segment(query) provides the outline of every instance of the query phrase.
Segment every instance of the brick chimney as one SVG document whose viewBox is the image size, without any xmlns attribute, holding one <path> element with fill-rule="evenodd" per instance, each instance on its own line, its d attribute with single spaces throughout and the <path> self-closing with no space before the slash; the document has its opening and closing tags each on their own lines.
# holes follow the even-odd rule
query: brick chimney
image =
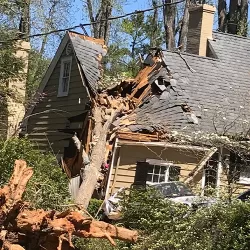
<svg viewBox="0 0 250 250">
<path fill-rule="evenodd" d="M 204 4 L 202 5 L 190 6 L 189 11 L 190 16 L 189 21 L 188 33 L 187 38 L 187 45 L 186 52 L 199 55 L 202 56 L 206 56 L 207 54 L 207 39 L 212 37 L 213 23 L 215 10 L 217 9 L 213 6 L 205 4 Z"/>
<path fill-rule="evenodd" d="M 15 98 L 9 97 L 8 96 L 7 103 L 7 131 L 5 135 L 9 138 L 15 135 L 18 135 L 18 130 L 19 124 L 23 118 L 25 113 L 25 101 L 26 83 L 28 68 L 28 59 L 30 48 L 30 43 L 26 41 L 20 40 L 18 41 L 17 42 L 18 49 L 16 52 L 16 57 L 18 58 L 22 58 L 24 65 L 23 69 L 20 73 L 20 79 L 11 80 L 8 85 L 9 89 L 15 93 Z"/>
</svg>

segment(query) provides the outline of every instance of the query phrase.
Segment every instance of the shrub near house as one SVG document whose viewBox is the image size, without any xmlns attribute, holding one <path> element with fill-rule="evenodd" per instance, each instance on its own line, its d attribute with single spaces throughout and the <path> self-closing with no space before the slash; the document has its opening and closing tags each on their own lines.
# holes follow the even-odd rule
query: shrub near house
<svg viewBox="0 0 250 250">
<path fill-rule="evenodd" d="M 250 202 L 245 203 L 235 200 L 231 203 L 226 202 L 222 202 L 207 208 L 202 208 L 186 216 L 188 208 L 182 204 L 174 204 L 168 201 L 164 201 L 159 193 L 152 189 L 146 192 L 138 191 L 132 191 L 129 196 L 124 197 L 123 206 L 124 217 L 122 221 L 119 221 L 119 225 L 123 224 L 125 227 L 140 230 L 140 239 L 137 244 L 131 244 L 119 242 L 116 249 L 147 250 L 227 250 L 250 250 Z M 110 250 L 114 248 L 102 241 L 90 239 L 79 242 L 80 249 L 101 249 Z"/>
</svg>

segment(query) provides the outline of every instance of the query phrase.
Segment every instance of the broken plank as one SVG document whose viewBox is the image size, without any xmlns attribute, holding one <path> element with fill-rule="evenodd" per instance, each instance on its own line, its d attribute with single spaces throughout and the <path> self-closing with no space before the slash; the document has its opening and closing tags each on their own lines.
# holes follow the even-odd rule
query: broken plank
<svg viewBox="0 0 250 250">
<path fill-rule="evenodd" d="M 134 141 L 144 141 L 148 142 L 153 141 L 159 141 L 159 139 L 157 135 L 152 135 L 137 133 L 121 132 L 118 133 L 118 138 L 121 139 L 129 140 Z"/>
</svg>

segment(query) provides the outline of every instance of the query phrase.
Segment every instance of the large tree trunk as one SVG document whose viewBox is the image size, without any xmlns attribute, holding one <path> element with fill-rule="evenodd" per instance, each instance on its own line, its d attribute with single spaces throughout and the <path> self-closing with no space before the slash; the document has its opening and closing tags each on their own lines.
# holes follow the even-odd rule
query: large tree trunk
<svg viewBox="0 0 250 250">
<path fill-rule="evenodd" d="M 158 8 L 156 8 L 157 4 L 157 0 L 152 0 L 152 5 L 155 9 L 154 10 L 152 24 L 152 33 L 150 39 L 149 37 L 150 41 L 150 47 L 156 47 L 157 45 L 157 32 L 159 28 L 158 25 Z"/>
<path fill-rule="evenodd" d="M 218 27 L 219 31 L 224 32 L 226 32 L 226 25 L 227 19 L 226 14 L 227 16 L 226 5 L 226 1 L 224 0 L 218 0 Z"/>
<path fill-rule="evenodd" d="M 245 36 L 245 37 L 247 36 L 248 26 L 248 0 L 239 0 L 241 4 L 240 3 L 239 12 L 239 18 L 237 28 L 237 35 Z"/>
<path fill-rule="evenodd" d="M 236 0 L 230 0 L 230 3 L 228 17 L 228 33 L 235 34 L 237 33 L 237 29 L 238 15 L 238 1 Z"/>
<path fill-rule="evenodd" d="M 184 13 L 182 21 L 181 28 L 179 36 L 178 46 L 180 49 L 180 51 L 186 51 L 187 41 L 188 28 L 189 22 L 189 12 L 190 0 L 186 0 L 185 9 L 184 8 Z"/>
<path fill-rule="evenodd" d="M 19 30 L 21 33 L 20 37 L 27 41 L 29 41 L 28 35 L 29 37 L 30 33 L 30 0 L 25 0 L 20 3 L 21 12 L 21 16 L 19 24 Z"/>
<path fill-rule="evenodd" d="M 229 14 L 228 21 L 228 33 L 235 34 L 243 36 L 247 36 L 247 31 L 248 21 L 247 23 L 248 15 L 248 0 L 230 0 Z"/>
<path fill-rule="evenodd" d="M 111 22 L 107 20 L 111 17 L 113 7 L 112 2 L 112 0 L 101 0 L 100 6 L 98 10 L 96 15 L 94 15 L 93 5 L 93 1 L 91 0 L 87 0 L 87 7 L 90 20 L 92 23 L 91 28 L 92 36 L 96 38 L 100 38 L 104 39 L 106 45 L 109 41 L 110 29 Z"/>
<path fill-rule="evenodd" d="M 95 106 L 93 113 L 93 117 L 95 125 L 93 132 L 92 138 L 93 138 L 92 144 L 94 144 L 93 148 L 91 152 L 90 163 L 86 165 L 83 171 L 82 178 L 82 183 L 79 189 L 76 200 L 77 204 L 81 204 L 85 208 L 87 208 L 90 200 L 94 192 L 100 173 L 101 167 L 104 162 L 106 151 L 105 151 L 107 140 L 108 131 L 111 124 L 119 111 L 113 111 L 110 116 L 106 121 L 104 125 L 102 125 L 103 121 L 102 116 L 102 107 Z"/>
<path fill-rule="evenodd" d="M 118 239 L 130 242 L 135 242 L 137 239 L 137 232 L 115 226 L 99 221 L 94 221 L 92 218 L 84 216 L 81 212 L 68 210 L 64 212 L 59 213 L 55 211 L 33 210 L 28 210 L 28 204 L 23 202 L 21 199 L 26 187 L 28 181 L 33 173 L 33 169 L 26 166 L 26 162 L 20 160 L 15 162 L 15 166 L 13 174 L 8 185 L 4 186 L 0 191 L 0 245 L 3 250 L 9 249 L 16 250 L 32 249 L 41 250 L 39 249 L 56 250 L 65 250 L 74 249 L 71 239 L 73 235 L 84 238 L 105 238 L 109 240 L 111 244 L 115 245 L 114 239 Z"/>
<path fill-rule="evenodd" d="M 176 5 L 174 4 L 170 5 L 165 5 L 163 8 L 164 24 L 166 36 L 166 46 L 168 50 L 174 50 L 175 48 L 175 25 L 176 9 Z M 172 0 L 165 0 L 163 1 L 165 4 L 173 2 L 172 1 Z"/>
</svg>

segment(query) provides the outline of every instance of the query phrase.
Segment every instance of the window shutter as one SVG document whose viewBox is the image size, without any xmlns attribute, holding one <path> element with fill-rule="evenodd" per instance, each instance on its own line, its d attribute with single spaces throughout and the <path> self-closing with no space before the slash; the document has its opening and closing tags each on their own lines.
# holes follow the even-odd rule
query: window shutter
<svg viewBox="0 0 250 250">
<path fill-rule="evenodd" d="M 138 161 L 136 165 L 136 170 L 135 174 L 134 183 L 133 185 L 144 185 L 142 186 L 146 185 L 147 176 L 149 165 L 149 163 L 144 161 Z"/>
</svg>

